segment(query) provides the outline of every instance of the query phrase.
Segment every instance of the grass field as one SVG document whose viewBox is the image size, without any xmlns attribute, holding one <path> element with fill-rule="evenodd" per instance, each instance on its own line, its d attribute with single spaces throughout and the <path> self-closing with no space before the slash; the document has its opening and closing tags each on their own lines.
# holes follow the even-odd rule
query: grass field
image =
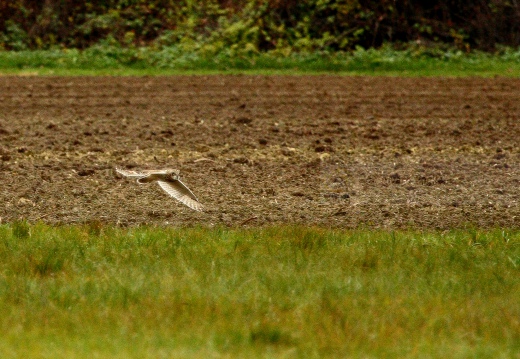
<svg viewBox="0 0 520 359">
<path fill-rule="evenodd" d="M 476 53 L 467 54 L 457 50 L 443 50 L 423 48 L 412 48 L 398 51 L 387 46 L 377 50 L 369 50 L 359 49 L 352 53 L 279 54 L 275 53 L 261 53 L 244 56 L 224 54 L 211 55 L 193 52 L 186 52 L 176 47 L 159 49 L 147 48 L 124 48 L 105 46 L 96 46 L 85 50 L 45 50 L 12 52 L 0 50 L 0 73 L 5 74 L 38 75 L 154 75 L 230 73 L 277 74 L 313 74 L 334 73 L 351 75 L 424 76 L 499 76 L 516 77 L 520 76 L 520 51 L 516 49 L 504 49 L 500 54 Z"/>
<path fill-rule="evenodd" d="M 0 226 L 0 358 L 128 358 L 270 357 L 429 358 L 518 358 L 520 351 L 520 231 L 492 231 L 460 230 L 441 232 L 352 230 L 346 231 L 288 226 L 247 229 L 205 228 L 162 228 L 140 227 L 124 229 L 96 224 L 54 227 L 19 222 Z"/>
</svg>

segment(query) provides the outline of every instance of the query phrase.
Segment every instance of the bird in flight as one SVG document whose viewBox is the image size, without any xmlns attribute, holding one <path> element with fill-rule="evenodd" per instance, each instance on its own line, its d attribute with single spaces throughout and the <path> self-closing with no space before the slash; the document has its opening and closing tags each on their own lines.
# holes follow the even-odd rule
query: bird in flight
<svg viewBox="0 0 520 359">
<path fill-rule="evenodd" d="M 192 209 L 196 211 L 203 211 L 204 207 L 198 200 L 188 187 L 181 182 L 180 177 L 180 171 L 176 169 L 148 170 L 138 171 L 132 171 L 116 168 L 116 171 L 123 176 L 137 179 L 137 183 L 142 184 L 157 181 L 160 187 L 171 196 Z"/>
</svg>

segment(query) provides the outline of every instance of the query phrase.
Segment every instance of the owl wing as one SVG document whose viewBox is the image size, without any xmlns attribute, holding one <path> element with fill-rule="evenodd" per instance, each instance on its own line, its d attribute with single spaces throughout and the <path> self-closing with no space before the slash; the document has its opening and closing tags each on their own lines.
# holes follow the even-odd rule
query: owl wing
<svg viewBox="0 0 520 359">
<path fill-rule="evenodd" d="M 164 181 L 158 181 L 158 183 L 162 189 L 168 193 L 172 197 L 176 199 L 187 206 L 196 211 L 203 211 L 204 207 L 198 200 L 194 194 L 179 180 L 166 182 Z"/>
<path fill-rule="evenodd" d="M 141 178 L 148 175 L 148 173 L 144 172 L 133 171 L 120 169 L 119 168 L 115 168 L 118 173 L 126 177 L 135 178 Z"/>
<path fill-rule="evenodd" d="M 155 174 L 167 174 L 169 170 L 144 170 L 138 171 L 126 170 L 115 167 L 116 171 L 122 175 L 128 177 L 142 177 Z"/>
</svg>

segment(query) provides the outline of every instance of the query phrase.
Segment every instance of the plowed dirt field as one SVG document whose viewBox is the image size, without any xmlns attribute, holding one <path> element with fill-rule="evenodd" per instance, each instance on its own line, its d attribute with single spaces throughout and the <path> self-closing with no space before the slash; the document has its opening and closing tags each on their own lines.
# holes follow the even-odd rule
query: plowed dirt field
<svg viewBox="0 0 520 359">
<path fill-rule="evenodd" d="M 471 226 L 492 227 L 520 227 L 520 80 L 500 78 L 405 78 L 318 76 L 215 76 L 142 77 L 0 77 L 0 216 L 3 223 L 21 219 L 54 223 L 89 223 L 184 225 L 260 225 L 274 223 L 301 223 L 350 228 L 362 226 L 392 228 L 447 228 Z M 115 166 L 128 169 L 179 168 L 184 181 L 206 207 L 205 213 L 198 213 L 169 198 L 157 184 L 142 185 L 115 175 Z"/>
</svg>

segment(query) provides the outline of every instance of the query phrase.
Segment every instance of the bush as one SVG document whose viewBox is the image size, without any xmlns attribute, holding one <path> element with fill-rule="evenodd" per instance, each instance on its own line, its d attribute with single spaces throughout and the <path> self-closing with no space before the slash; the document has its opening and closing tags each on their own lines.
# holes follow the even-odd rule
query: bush
<svg viewBox="0 0 520 359">
<path fill-rule="evenodd" d="M 432 42 L 449 44 L 465 51 L 473 49 L 495 50 L 498 45 L 513 47 L 520 46 L 520 3 L 503 0 L 479 0 L 472 2 L 457 0 L 444 0 L 436 2 L 400 0 L 367 1 L 353 0 L 311 0 L 307 1 L 285 0 L 180 0 L 89 0 L 81 2 L 66 0 L 17 0 L 0 2 L 0 47 L 9 50 L 18 50 L 59 47 L 83 49 L 107 40 L 125 47 L 142 46 L 180 46 L 186 49 L 214 53 L 225 51 L 242 54 L 269 51 L 278 51 L 287 54 L 291 52 L 334 51 L 349 51 L 359 46 L 364 48 L 379 47 L 385 42 L 404 43 L 415 41 L 421 44 Z"/>
</svg>

